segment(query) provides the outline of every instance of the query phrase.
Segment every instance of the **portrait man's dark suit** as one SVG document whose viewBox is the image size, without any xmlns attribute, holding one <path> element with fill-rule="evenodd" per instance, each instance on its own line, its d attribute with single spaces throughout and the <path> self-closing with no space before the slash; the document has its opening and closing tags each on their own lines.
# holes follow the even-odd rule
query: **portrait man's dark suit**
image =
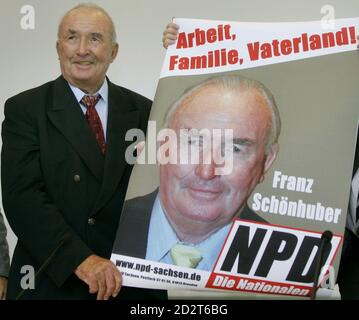
<svg viewBox="0 0 359 320">
<path fill-rule="evenodd" d="M 147 241 L 152 209 L 159 190 L 155 190 L 155 191 L 142 197 L 138 197 L 125 201 L 117 235 L 114 245 L 114 253 L 131 256 L 139 258 L 145 258 L 146 255 Z M 267 222 L 258 215 L 246 205 L 239 217 L 240 218 L 247 220 L 259 222 Z"/>
<path fill-rule="evenodd" d="M 127 89 L 115 85 L 108 81 L 109 91 L 108 99 L 109 103 L 106 154 L 102 154 L 79 105 L 67 82 L 61 76 L 56 80 L 17 95 L 7 100 L 5 107 L 5 120 L 2 127 L 2 181 L 3 205 L 10 224 L 18 238 L 18 242 L 13 257 L 9 278 L 8 297 L 13 300 L 21 291 L 22 266 L 33 266 L 36 273 L 49 257 L 51 258 L 47 266 L 35 279 L 35 289 L 24 291 L 23 298 L 70 299 L 90 299 L 88 286 L 74 275 L 73 271 L 84 259 L 93 253 L 109 259 L 131 170 L 131 166 L 125 162 L 125 151 L 130 142 L 125 141 L 126 131 L 132 128 L 138 128 L 146 132 L 147 121 L 150 110 L 151 101 Z M 122 288 L 120 295 L 126 295 L 128 288 Z"/>
</svg>

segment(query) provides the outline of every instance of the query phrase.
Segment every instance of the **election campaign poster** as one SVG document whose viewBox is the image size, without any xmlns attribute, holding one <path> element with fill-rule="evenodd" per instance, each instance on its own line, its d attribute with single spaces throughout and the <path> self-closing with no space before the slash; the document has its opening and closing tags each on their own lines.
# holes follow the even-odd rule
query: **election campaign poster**
<svg viewBox="0 0 359 320">
<path fill-rule="evenodd" d="M 262 295 L 285 297 L 312 297 L 317 288 L 333 289 L 340 261 L 352 173 L 359 113 L 358 103 L 359 63 L 358 40 L 359 18 L 335 20 L 330 27 L 322 25 L 321 21 L 286 23 L 258 23 L 179 19 L 173 21 L 180 26 L 177 43 L 168 47 L 146 132 L 130 131 L 127 135 L 129 146 L 125 156 L 129 162 L 136 163 L 131 177 L 111 259 L 122 273 L 124 286 L 165 289 L 216 290 L 241 293 L 245 296 Z"/>
</svg>

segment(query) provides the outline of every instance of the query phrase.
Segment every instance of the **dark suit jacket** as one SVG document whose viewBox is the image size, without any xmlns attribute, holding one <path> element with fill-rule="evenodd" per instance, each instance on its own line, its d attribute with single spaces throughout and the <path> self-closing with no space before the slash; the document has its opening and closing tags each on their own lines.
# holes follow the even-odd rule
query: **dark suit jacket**
<svg viewBox="0 0 359 320">
<path fill-rule="evenodd" d="M 125 201 L 118 231 L 114 245 L 114 253 L 131 256 L 139 258 L 145 258 L 147 245 L 147 240 L 151 215 L 152 209 L 159 190 L 155 190 L 155 191 L 144 196 L 135 198 Z M 240 218 L 253 221 L 262 222 L 267 222 L 258 215 L 246 205 L 241 214 L 240 213 Z"/>
<path fill-rule="evenodd" d="M 9 278 L 8 295 L 10 299 L 15 299 L 21 290 L 20 283 L 24 274 L 21 269 L 24 265 L 34 266 L 35 272 L 51 257 L 50 261 L 42 273 L 35 278 L 35 290 L 27 290 L 22 297 L 26 299 L 87 299 L 96 297 L 88 293 L 88 286 L 74 275 L 73 270 L 87 257 L 93 253 L 106 258 L 110 257 L 112 247 L 132 167 L 125 162 L 125 150 L 131 142 L 125 142 L 126 131 L 132 128 L 141 128 L 145 133 L 151 104 L 150 100 L 131 91 L 108 82 L 109 86 L 109 102 L 107 140 L 107 150 L 105 158 L 101 153 L 95 139 L 76 99 L 64 78 L 61 76 L 56 80 L 17 95 L 7 100 L 5 104 L 5 118 L 2 128 L 3 147 L 1 155 L 3 204 L 7 218 L 18 239 L 11 266 Z M 125 297 L 127 291 L 125 287 L 121 292 Z M 138 291 L 134 297 L 141 297 Z"/>
</svg>

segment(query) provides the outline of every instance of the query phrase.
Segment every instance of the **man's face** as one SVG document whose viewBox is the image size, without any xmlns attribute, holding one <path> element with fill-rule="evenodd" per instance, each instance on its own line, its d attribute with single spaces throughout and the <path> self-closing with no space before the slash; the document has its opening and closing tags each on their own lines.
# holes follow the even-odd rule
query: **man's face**
<svg viewBox="0 0 359 320">
<path fill-rule="evenodd" d="M 205 165 L 203 161 L 198 164 L 168 164 L 160 166 L 160 195 L 162 204 L 171 224 L 181 240 L 192 242 L 200 241 L 232 220 L 244 207 L 248 198 L 258 183 L 263 181 L 264 175 L 274 160 L 277 152 L 277 145 L 266 155 L 265 151 L 272 120 L 270 108 L 260 94 L 252 90 L 241 92 L 224 92 L 216 88 L 210 87 L 200 91 L 178 108 L 172 119 L 170 126 L 178 134 L 180 129 L 233 129 L 233 151 L 228 153 L 233 156 L 233 168 L 229 174 L 221 175 L 218 167 L 213 159 L 214 154 L 223 152 L 222 145 L 213 145 L 209 148 L 203 147 L 203 159 L 208 158 Z M 192 143 L 197 143 L 199 137 L 193 137 Z"/>
<path fill-rule="evenodd" d="M 59 36 L 57 43 L 57 50 L 60 62 L 61 70 L 64 77 L 69 83 L 87 92 L 92 93 L 98 90 L 104 81 L 106 73 L 110 63 L 114 60 L 117 54 L 118 48 L 117 44 L 112 44 L 112 33 L 111 24 L 107 17 L 102 13 L 93 9 L 85 8 L 80 8 L 69 13 L 64 19 L 60 27 Z"/>
</svg>

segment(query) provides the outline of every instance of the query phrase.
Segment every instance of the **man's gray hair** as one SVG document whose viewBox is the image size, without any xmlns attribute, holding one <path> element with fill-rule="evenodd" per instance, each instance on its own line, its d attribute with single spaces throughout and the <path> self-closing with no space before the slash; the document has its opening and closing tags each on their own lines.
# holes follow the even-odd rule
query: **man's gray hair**
<svg viewBox="0 0 359 320">
<path fill-rule="evenodd" d="M 105 15 L 108 19 L 110 23 L 111 27 L 111 33 L 112 43 L 115 44 L 117 43 L 117 37 L 115 25 L 110 15 L 101 7 L 93 3 L 82 3 L 78 5 L 77 5 L 65 13 L 60 22 L 58 28 L 58 38 L 60 38 L 60 29 L 64 19 L 68 14 L 75 10 L 84 8 L 87 9 L 92 9 L 96 11 L 100 12 Z"/>
<path fill-rule="evenodd" d="M 267 145 L 267 152 L 270 152 L 270 147 L 277 143 L 281 129 L 281 121 L 279 111 L 273 95 L 269 89 L 260 82 L 256 80 L 237 75 L 220 75 L 222 76 L 217 76 L 207 79 L 203 82 L 192 87 L 186 90 L 182 96 L 170 107 L 165 116 L 164 125 L 165 127 L 169 127 L 178 107 L 186 103 L 188 99 L 193 97 L 204 89 L 211 87 L 216 87 L 216 88 L 234 92 L 244 92 L 250 90 L 255 90 L 262 96 L 271 110 L 272 115 L 271 128 L 268 138 Z"/>
</svg>

